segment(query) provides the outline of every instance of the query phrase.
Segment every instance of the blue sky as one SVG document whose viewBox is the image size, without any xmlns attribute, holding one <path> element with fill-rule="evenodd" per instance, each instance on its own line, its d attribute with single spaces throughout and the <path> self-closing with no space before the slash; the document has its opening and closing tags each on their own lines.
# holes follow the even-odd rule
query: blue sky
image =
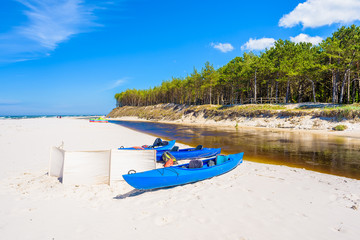
<svg viewBox="0 0 360 240">
<path fill-rule="evenodd" d="M 360 0 L 304 0 L 254 1 L 224 0 L 220 1 L 208 0 L 118 0 L 1 0 L 0 11 L 0 115 L 59 114 L 108 114 L 115 106 L 114 94 L 130 88 L 144 89 L 158 85 L 172 77 L 184 77 L 192 72 L 195 66 L 199 71 L 207 60 L 217 69 L 245 51 L 252 51 L 256 53 L 272 46 L 273 42 L 280 38 L 296 42 L 305 41 L 317 44 L 341 26 L 360 23 Z"/>
</svg>

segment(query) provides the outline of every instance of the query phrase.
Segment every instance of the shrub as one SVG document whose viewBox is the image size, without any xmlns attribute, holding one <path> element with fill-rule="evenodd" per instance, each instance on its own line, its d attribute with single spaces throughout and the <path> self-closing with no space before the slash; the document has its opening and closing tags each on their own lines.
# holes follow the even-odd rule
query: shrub
<svg viewBox="0 0 360 240">
<path fill-rule="evenodd" d="M 338 125 L 334 127 L 333 130 L 338 131 L 343 131 L 348 128 L 347 127 L 346 125 L 345 125 Z"/>
</svg>

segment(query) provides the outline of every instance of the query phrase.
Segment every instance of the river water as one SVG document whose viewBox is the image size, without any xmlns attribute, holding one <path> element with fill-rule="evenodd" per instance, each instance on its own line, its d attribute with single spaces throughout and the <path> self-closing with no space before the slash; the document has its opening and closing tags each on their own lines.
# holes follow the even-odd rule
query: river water
<svg viewBox="0 0 360 240">
<path fill-rule="evenodd" d="M 178 142 L 193 146 L 202 145 L 205 147 L 221 147 L 223 153 L 227 154 L 232 153 L 245 152 L 244 159 L 250 161 L 282 165 L 303 168 L 310 170 L 358 179 L 360 179 L 360 140 L 349 138 L 316 134 L 284 131 L 278 131 L 263 129 L 258 129 L 227 127 L 218 127 L 208 126 L 202 127 L 190 125 L 166 124 L 162 123 L 150 122 L 120 121 L 110 121 L 135 130 L 171 140 L 175 138 Z M 138 143 L 141 144 L 152 144 L 150 143 Z"/>
</svg>

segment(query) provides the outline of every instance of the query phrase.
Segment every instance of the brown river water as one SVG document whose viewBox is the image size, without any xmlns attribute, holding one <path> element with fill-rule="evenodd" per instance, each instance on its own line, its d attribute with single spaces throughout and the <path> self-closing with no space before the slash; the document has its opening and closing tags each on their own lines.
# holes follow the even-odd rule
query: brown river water
<svg viewBox="0 0 360 240">
<path fill-rule="evenodd" d="M 110 121 L 112 122 L 139 131 L 169 140 L 175 139 L 178 142 L 192 146 L 202 145 L 206 147 L 222 148 L 222 153 L 228 154 L 233 153 L 244 152 L 244 159 L 250 161 L 295 167 L 352 178 L 360 179 L 360 140 L 349 138 L 291 131 L 278 131 L 263 129 L 258 129 L 227 127 L 201 126 L 170 124 L 151 122 L 119 121 Z M 138 143 L 141 144 L 153 144 L 151 143 Z"/>
</svg>

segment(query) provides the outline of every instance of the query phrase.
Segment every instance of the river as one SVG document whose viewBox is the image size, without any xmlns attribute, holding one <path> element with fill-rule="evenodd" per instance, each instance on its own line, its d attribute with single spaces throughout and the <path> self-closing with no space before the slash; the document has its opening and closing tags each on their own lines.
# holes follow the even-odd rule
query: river
<svg viewBox="0 0 360 240">
<path fill-rule="evenodd" d="M 249 161 L 303 168 L 310 170 L 352 178 L 360 179 L 360 140 L 350 138 L 292 131 L 278 131 L 263 129 L 224 127 L 183 125 L 158 123 L 154 122 L 120 121 L 110 121 L 112 122 L 139 131 L 170 140 L 175 138 L 178 142 L 192 146 L 202 145 L 205 147 L 222 147 L 222 153 L 228 154 L 232 153 L 245 152 L 244 159 Z M 141 144 L 152 144 L 150 143 L 138 143 Z"/>
</svg>

